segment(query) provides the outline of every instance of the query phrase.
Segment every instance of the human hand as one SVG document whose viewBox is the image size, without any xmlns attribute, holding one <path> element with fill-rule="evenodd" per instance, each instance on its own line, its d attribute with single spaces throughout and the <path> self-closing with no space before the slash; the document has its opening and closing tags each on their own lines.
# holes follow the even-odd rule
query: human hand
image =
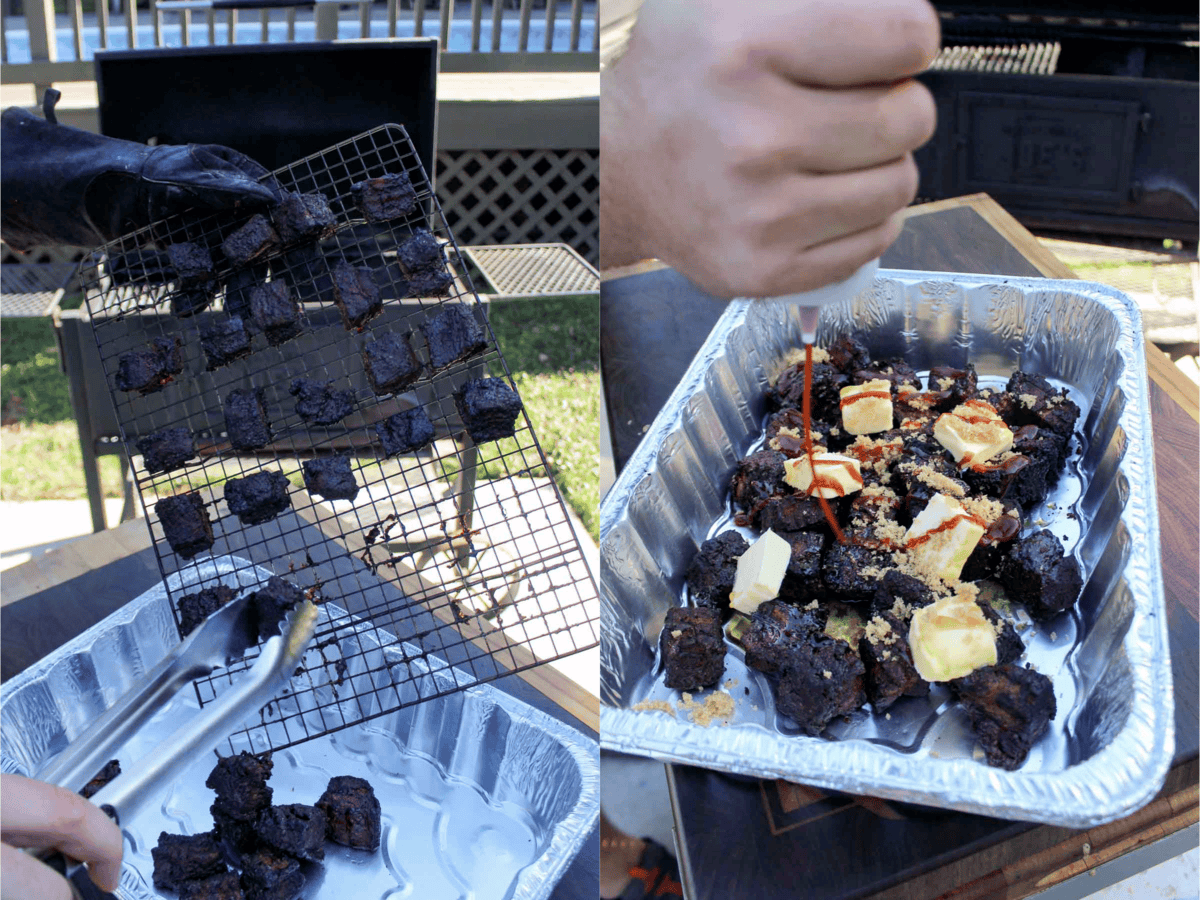
<svg viewBox="0 0 1200 900">
<path fill-rule="evenodd" d="M 909 77 L 926 67 L 940 46 L 936 11 L 924 0 L 807 0 L 776 0 L 732 5 L 721 0 L 646 0 L 626 53 L 602 74 L 601 149 L 601 251 L 605 268 L 652 256 L 665 260 L 713 296 L 776 296 L 810 290 L 848 277 L 862 264 L 880 255 L 900 232 L 900 212 L 915 196 L 919 178 L 911 152 L 930 138 L 935 126 L 935 106 L 929 91 Z"/>
<path fill-rule="evenodd" d="M 118 886 L 123 846 L 120 829 L 96 805 L 66 789 L 13 774 L 1 774 L 0 779 L 0 888 L 0 900 L 70 900 L 73 892 L 64 878 L 19 848 L 56 848 L 69 857 L 86 863 L 91 879 L 104 891 L 114 891 Z"/>
</svg>

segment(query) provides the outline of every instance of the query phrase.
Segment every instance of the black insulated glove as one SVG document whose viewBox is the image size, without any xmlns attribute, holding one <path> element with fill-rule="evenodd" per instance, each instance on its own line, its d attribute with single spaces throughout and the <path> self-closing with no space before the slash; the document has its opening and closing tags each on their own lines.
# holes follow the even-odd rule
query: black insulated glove
<svg viewBox="0 0 1200 900">
<path fill-rule="evenodd" d="M 0 203 L 3 207 L 0 234 L 12 248 L 24 251 L 41 244 L 64 244 L 92 247 L 186 209 L 248 211 L 274 205 L 282 196 L 265 168 L 240 152 L 218 145 L 168 145 L 153 147 L 108 137 L 43 120 L 18 107 L 0 113 Z"/>
</svg>

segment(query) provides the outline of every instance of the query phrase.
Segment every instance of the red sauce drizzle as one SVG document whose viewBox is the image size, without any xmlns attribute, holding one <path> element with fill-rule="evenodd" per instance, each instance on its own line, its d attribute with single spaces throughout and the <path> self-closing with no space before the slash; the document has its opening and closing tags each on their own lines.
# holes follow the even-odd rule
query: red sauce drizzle
<svg viewBox="0 0 1200 900">
<path fill-rule="evenodd" d="M 906 540 L 904 548 L 909 549 L 924 544 L 937 534 L 950 530 L 960 521 L 965 520 L 973 522 L 982 528 L 987 529 L 987 524 L 977 517 L 965 512 L 960 512 L 952 516 L 924 534 Z"/>
<path fill-rule="evenodd" d="M 809 489 L 810 495 L 821 486 L 816 474 L 811 425 L 811 402 L 813 371 L 813 343 L 805 343 L 805 352 L 803 401 L 802 405 L 805 445 L 813 481 Z M 817 491 L 816 496 L 827 521 L 839 543 L 846 543 L 846 538 L 840 528 L 829 504 L 822 494 Z"/>
<path fill-rule="evenodd" d="M 881 390 L 874 391 L 864 391 L 841 399 L 839 403 L 840 408 L 844 409 L 861 399 L 870 398 L 887 399 L 891 399 L 891 391 Z"/>
</svg>

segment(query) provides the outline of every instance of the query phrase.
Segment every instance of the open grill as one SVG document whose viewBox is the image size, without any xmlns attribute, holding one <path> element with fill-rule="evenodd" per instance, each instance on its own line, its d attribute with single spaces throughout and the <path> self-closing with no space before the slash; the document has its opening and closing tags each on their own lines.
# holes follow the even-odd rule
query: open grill
<svg viewBox="0 0 1200 900">
<path fill-rule="evenodd" d="M 526 413 L 519 413 L 513 436 L 475 445 L 464 429 L 453 395 L 466 381 L 485 375 L 513 382 L 427 177 L 403 128 L 387 124 L 272 173 L 283 190 L 324 193 L 338 222 L 332 236 L 250 264 L 257 280 L 284 281 L 299 304 L 299 335 L 273 346 L 256 333 L 250 355 L 207 372 L 199 335 L 230 318 L 237 299 L 234 269 L 219 252 L 223 240 L 247 222 L 249 214 L 195 214 L 165 219 L 96 250 L 81 266 L 80 281 L 127 453 L 136 461 L 139 439 L 167 429 L 187 428 L 193 436 L 197 457 L 171 472 L 151 474 L 143 463 L 132 466 L 161 572 L 195 581 L 205 560 L 229 554 L 247 563 L 220 580 L 252 584 L 255 566 L 272 571 L 317 600 L 348 612 L 325 616 L 312 646 L 308 677 L 293 679 L 290 703 L 267 705 L 257 722 L 229 740 L 231 746 L 276 750 L 417 703 L 597 646 L 598 593 Z M 209 308 L 184 318 L 170 311 L 182 303 L 180 285 L 162 279 L 158 251 L 180 242 L 199 243 L 212 251 L 219 288 Z M 485 350 L 433 373 L 420 325 L 454 302 L 467 305 L 486 334 Z M 376 396 L 365 374 L 361 348 L 387 332 L 406 336 L 424 366 L 420 379 L 395 396 Z M 288 476 L 290 509 L 261 524 L 246 525 L 228 509 L 221 483 L 272 469 Z M 184 369 L 160 390 L 142 395 L 115 387 L 120 357 L 164 337 L 181 339 Z M 191 559 L 182 558 L 167 541 L 155 502 L 184 492 L 198 492 L 213 526 L 214 545 Z M 416 228 L 427 229 L 442 242 L 453 282 L 443 297 L 413 297 L 396 250 Z M 332 298 L 331 268 L 342 261 L 370 269 L 383 297 L 383 312 L 357 331 L 345 326 Z M 350 192 L 353 183 L 406 171 L 418 195 L 416 212 L 383 224 L 363 221 Z M 234 389 L 261 390 L 271 429 L 270 442 L 250 453 L 231 448 L 222 401 Z M 299 417 L 289 385 L 298 378 L 333 382 L 333 389 L 353 391 L 354 410 L 335 424 L 315 427 Z M 434 443 L 410 455 L 386 458 L 374 426 L 389 415 L 421 405 L 435 428 Z M 359 489 L 354 500 L 323 501 L 305 490 L 300 461 L 345 454 Z M 201 705 L 212 701 L 257 655 L 195 683 Z M 414 646 L 403 667 L 381 661 L 379 648 Z M 458 671 L 454 677 L 425 677 L 448 664 Z M 170 592 L 178 623 L 180 597 L 198 588 Z"/>
</svg>

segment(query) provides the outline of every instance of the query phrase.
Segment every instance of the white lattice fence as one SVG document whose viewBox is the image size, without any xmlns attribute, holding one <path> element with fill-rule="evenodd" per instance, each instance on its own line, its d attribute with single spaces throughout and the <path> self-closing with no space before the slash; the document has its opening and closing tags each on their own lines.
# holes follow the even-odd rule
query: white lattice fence
<svg viewBox="0 0 1200 900">
<path fill-rule="evenodd" d="M 598 264 L 599 155 L 596 149 L 566 150 L 478 150 L 442 151 L 437 154 L 437 193 L 451 229 L 460 244 L 565 242 L 594 265 Z"/>
</svg>

